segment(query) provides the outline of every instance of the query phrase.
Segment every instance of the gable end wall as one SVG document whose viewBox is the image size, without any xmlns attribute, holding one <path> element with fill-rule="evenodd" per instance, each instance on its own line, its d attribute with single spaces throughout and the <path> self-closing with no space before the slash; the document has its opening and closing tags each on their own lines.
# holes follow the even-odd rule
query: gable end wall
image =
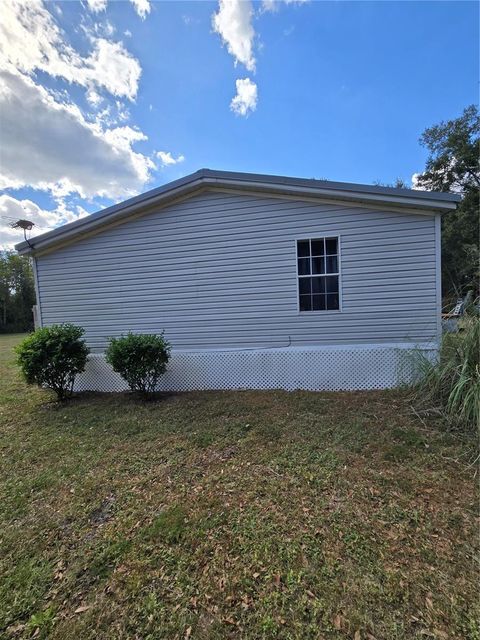
<svg viewBox="0 0 480 640">
<path fill-rule="evenodd" d="M 253 348 L 277 348 L 299 346 L 430 342 L 438 340 L 438 257 L 435 250 L 440 240 L 434 214 L 416 214 L 354 206 L 253 195 L 206 192 L 134 219 L 36 258 L 37 276 L 42 323 L 72 322 L 84 326 L 89 347 L 98 352 L 104 351 L 108 338 L 127 332 L 158 332 L 163 330 L 175 349 L 187 350 Z M 342 311 L 298 313 L 295 238 L 339 234 L 341 247 Z"/>
</svg>

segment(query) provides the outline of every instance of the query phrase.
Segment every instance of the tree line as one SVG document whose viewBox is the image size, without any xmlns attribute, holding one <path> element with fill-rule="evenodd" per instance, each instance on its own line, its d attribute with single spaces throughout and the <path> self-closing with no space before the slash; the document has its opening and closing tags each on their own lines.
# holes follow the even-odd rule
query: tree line
<svg viewBox="0 0 480 640">
<path fill-rule="evenodd" d="M 33 314 L 32 309 L 35 302 L 35 295 L 34 282 L 31 262 L 28 257 L 20 256 L 15 251 L 1 251 L 0 256 L 0 333 L 12 333 L 29 331 L 33 329 Z"/>
<path fill-rule="evenodd" d="M 429 152 L 424 172 L 417 176 L 417 187 L 429 190 L 460 193 L 463 199 L 455 211 L 442 216 L 442 282 L 444 301 L 452 303 L 472 289 L 475 297 L 479 295 L 479 230 L 480 158 L 479 154 L 480 134 L 480 117 L 477 107 L 473 105 L 466 108 L 459 118 L 437 124 L 425 130 L 419 141 Z M 30 331 L 33 327 L 33 317 L 32 308 L 35 303 L 33 274 L 29 258 L 17 255 L 14 251 L 1 251 L 0 256 L 0 333 Z M 408 186 L 401 181 L 397 181 L 397 186 Z"/>
</svg>

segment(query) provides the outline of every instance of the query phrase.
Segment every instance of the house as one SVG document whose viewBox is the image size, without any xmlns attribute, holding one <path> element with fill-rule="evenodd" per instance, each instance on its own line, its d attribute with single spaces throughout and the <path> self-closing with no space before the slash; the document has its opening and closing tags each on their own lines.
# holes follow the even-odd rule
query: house
<svg viewBox="0 0 480 640">
<path fill-rule="evenodd" d="M 435 356 L 441 334 L 440 217 L 455 208 L 459 198 L 451 194 L 203 169 L 195 173 L 17 245 L 18 252 L 33 257 L 40 324 L 70 322 L 83 326 L 92 352 L 87 371 L 77 378 L 76 388 L 106 391 L 125 389 L 123 381 L 109 369 L 103 356 L 109 337 L 132 332 L 158 333 L 163 330 L 174 351 L 162 384 L 163 389 L 273 388 L 326 390 L 387 388 L 399 383 L 413 348 Z"/>
</svg>

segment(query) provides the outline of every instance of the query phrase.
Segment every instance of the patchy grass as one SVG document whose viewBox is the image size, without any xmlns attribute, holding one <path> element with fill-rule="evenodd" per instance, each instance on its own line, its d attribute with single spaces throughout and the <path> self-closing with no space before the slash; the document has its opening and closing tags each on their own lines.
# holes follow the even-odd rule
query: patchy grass
<svg viewBox="0 0 480 640">
<path fill-rule="evenodd" d="M 470 460 L 471 441 L 444 432 L 429 419 L 422 422 L 410 410 L 406 394 L 399 392 L 350 393 L 256 392 L 177 394 L 144 404 L 128 396 L 83 394 L 66 404 L 56 404 L 49 392 L 25 387 L 16 373 L 11 350 L 19 337 L 1 337 L 0 446 L 0 636 L 6 638 L 99 639 L 316 639 L 478 639 L 477 571 L 474 562 L 478 537 L 476 482 Z"/>
</svg>

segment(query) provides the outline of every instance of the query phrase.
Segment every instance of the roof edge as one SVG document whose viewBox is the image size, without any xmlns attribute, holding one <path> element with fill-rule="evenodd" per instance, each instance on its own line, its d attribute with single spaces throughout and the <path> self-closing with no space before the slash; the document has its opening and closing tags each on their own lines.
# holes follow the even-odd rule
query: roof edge
<svg viewBox="0 0 480 640">
<path fill-rule="evenodd" d="M 104 209 L 35 237 L 28 242 L 24 241 L 14 246 L 20 254 L 32 254 L 66 240 L 132 214 L 144 206 L 150 206 L 173 199 L 205 187 L 243 188 L 247 190 L 314 197 L 328 197 L 334 199 L 376 204 L 384 203 L 437 212 L 453 210 L 461 199 L 458 194 L 403 189 L 370 185 L 270 175 L 200 169 L 196 172 Z"/>
</svg>

